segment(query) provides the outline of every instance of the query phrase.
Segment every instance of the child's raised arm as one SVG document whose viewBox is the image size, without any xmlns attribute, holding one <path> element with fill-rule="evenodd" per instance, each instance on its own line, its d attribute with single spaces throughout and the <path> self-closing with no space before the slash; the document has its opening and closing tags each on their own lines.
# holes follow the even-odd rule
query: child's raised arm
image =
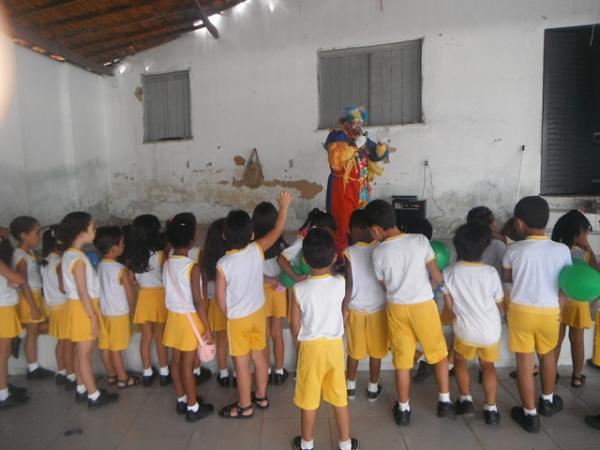
<svg viewBox="0 0 600 450">
<path fill-rule="evenodd" d="M 194 264 L 191 273 L 191 285 L 192 295 L 196 310 L 201 321 L 205 329 L 204 339 L 206 340 L 208 344 L 211 344 L 213 340 L 213 336 L 208 319 L 208 316 L 205 303 L 202 300 L 201 274 L 198 264 Z"/>
<path fill-rule="evenodd" d="M 27 262 L 24 258 L 16 265 L 17 272 L 21 274 L 25 281 L 24 283 L 20 285 L 20 288 L 25 297 L 26 301 L 29 305 L 31 312 L 31 317 L 33 320 L 37 320 L 41 319 L 41 312 L 38 307 L 34 300 L 32 293 L 27 281 Z"/>
<path fill-rule="evenodd" d="M 256 241 L 263 251 L 266 251 L 274 245 L 284 232 L 287 219 L 289 205 L 292 203 L 292 197 L 291 193 L 285 191 L 280 193 L 277 200 L 279 208 L 277 219 L 274 228 L 264 236 Z"/>
</svg>

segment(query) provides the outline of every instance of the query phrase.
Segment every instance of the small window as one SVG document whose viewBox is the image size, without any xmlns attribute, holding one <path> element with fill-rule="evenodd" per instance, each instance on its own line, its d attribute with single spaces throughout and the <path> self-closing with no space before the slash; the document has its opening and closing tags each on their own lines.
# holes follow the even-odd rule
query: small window
<svg viewBox="0 0 600 450">
<path fill-rule="evenodd" d="M 144 143 L 178 140 L 192 139 L 191 128 L 191 117 L 189 71 L 182 71 L 153 75 L 146 75 L 142 76 L 144 107 Z"/>
<path fill-rule="evenodd" d="M 319 128 L 324 129 L 336 126 L 338 113 L 343 107 L 351 105 L 361 105 L 369 110 L 368 126 L 422 123 L 422 84 L 421 65 L 422 39 L 411 41 L 375 46 L 319 52 Z"/>
</svg>

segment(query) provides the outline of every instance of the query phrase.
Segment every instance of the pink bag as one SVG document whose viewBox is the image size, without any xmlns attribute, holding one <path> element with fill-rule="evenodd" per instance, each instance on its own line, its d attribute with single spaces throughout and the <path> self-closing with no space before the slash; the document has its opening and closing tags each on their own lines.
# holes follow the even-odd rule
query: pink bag
<svg viewBox="0 0 600 450">
<path fill-rule="evenodd" d="M 216 344 L 207 344 L 203 339 L 190 313 L 187 311 L 186 316 L 194 334 L 198 342 L 197 354 L 201 362 L 207 363 L 213 360 L 216 354 Z M 183 295 L 177 282 L 171 271 L 168 261 L 165 265 L 169 277 L 173 285 L 176 288 L 177 294 L 180 300 L 180 305 L 184 306 L 182 301 Z"/>
</svg>

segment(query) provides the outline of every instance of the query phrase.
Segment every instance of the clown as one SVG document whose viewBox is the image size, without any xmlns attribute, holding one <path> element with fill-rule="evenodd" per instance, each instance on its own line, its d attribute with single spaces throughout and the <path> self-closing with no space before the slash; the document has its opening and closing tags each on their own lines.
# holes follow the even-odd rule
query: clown
<svg viewBox="0 0 600 450">
<path fill-rule="evenodd" d="M 377 143 L 367 138 L 362 128 L 368 116 L 365 108 L 352 106 L 343 109 L 338 119 L 342 129 L 331 130 L 324 145 L 328 153 L 328 159 L 331 171 L 328 181 L 327 194 L 327 211 L 334 216 L 337 226 L 335 237 L 336 250 L 339 256 L 348 244 L 348 230 L 350 214 L 356 209 L 364 207 L 370 201 L 371 187 L 371 180 L 383 173 L 383 169 L 375 163 L 379 161 L 389 162 L 388 155 L 396 150 L 381 143 Z"/>
</svg>

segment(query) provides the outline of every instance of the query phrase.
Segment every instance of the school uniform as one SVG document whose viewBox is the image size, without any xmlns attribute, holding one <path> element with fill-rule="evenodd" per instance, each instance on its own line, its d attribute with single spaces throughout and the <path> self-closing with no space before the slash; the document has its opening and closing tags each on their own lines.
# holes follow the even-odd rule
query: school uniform
<svg viewBox="0 0 600 450">
<path fill-rule="evenodd" d="M 305 410 L 315 410 L 319 407 L 321 398 L 335 407 L 347 407 L 343 338 L 344 330 L 342 307 L 345 294 L 345 279 L 339 275 L 333 276 L 328 274 L 319 276 L 309 276 L 306 280 L 296 284 L 294 288 L 295 299 L 300 308 L 300 328 L 298 339 L 300 343 L 297 368 L 297 378 L 294 399 L 294 405 Z"/>
<path fill-rule="evenodd" d="M 265 313 L 266 317 L 282 318 L 287 317 L 287 299 L 285 287 L 275 286 L 267 282 L 263 282 L 263 287 L 265 299 Z M 281 275 L 281 269 L 275 257 L 263 261 L 263 276 L 276 279 Z"/>
<path fill-rule="evenodd" d="M 229 251 L 217 262 L 217 270 L 224 276 L 226 283 L 227 327 L 230 352 L 231 356 L 242 356 L 247 354 L 251 351 L 263 350 L 266 345 L 266 319 L 264 307 L 265 301 L 263 286 L 263 265 L 264 257 L 262 248 L 254 241 L 242 249 Z"/>
<path fill-rule="evenodd" d="M 165 323 L 167 316 L 167 310 L 165 304 L 165 291 L 163 283 L 163 274 L 162 268 L 165 257 L 164 251 L 151 252 L 148 264 L 148 271 L 143 273 L 136 273 L 135 276 L 137 282 L 140 287 L 133 321 L 136 324 L 143 324 L 147 322 L 160 323 Z"/>
<path fill-rule="evenodd" d="M 29 285 L 34 301 L 41 313 L 41 318 L 37 320 L 32 320 L 30 307 L 21 288 L 19 294 L 18 312 L 21 323 L 25 324 L 30 323 L 38 323 L 43 322 L 47 319 L 47 315 L 42 292 L 43 285 L 38 262 L 36 256 L 30 251 L 26 251 L 18 247 L 14 251 L 11 264 L 13 270 L 17 271 L 17 266 L 24 260 L 27 265 L 27 284 Z"/>
<path fill-rule="evenodd" d="M 453 297 L 455 318 L 453 322 L 454 342 L 454 350 L 467 360 L 472 359 L 476 356 L 485 361 L 494 362 L 498 361 L 501 332 L 501 319 L 497 304 L 503 302 L 504 295 L 499 275 L 494 267 L 478 262 L 460 261 L 448 267 L 443 271 L 445 290 Z"/>
<path fill-rule="evenodd" d="M 348 355 L 354 359 L 360 360 L 368 356 L 372 358 L 382 359 L 388 354 L 388 340 L 386 306 L 386 295 L 375 275 L 372 262 L 372 254 L 377 242 L 367 243 L 359 242 L 345 249 L 343 254 L 350 263 L 352 278 L 352 291 L 349 306 L 349 315 L 347 331 Z"/>
<path fill-rule="evenodd" d="M 61 256 L 57 253 L 50 253 L 46 259 L 47 264 L 41 267 L 41 273 L 44 295 L 47 306 L 49 317 L 49 327 L 48 334 L 58 340 L 68 339 L 67 308 L 67 298 L 64 292 L 60 291 L 59 276 L 59 268 L 61 264 Z"/>
<path fill-rule="evenodd" d="M 426 359 L 429 364 L 435 364 L 447 357 L 447 350 L 438 309 L 434 297 L 426 265 L 436 258 L 427 238 L 420 234 L 401 234 L 383 241 L 373 249 L 373 266 L 376 277 L 386 285 L 388 331 L 395 369 L 411 369 L 414 364 L 414 355 L 417 342 L 421 344 Z"/>
<path fill-rule="evenodd" d="M 114 351 L 120 351 L 124 350 L 129 346 L 130 334 L 130 310 L 123 282 L 123 276 L 126 276 L 126 268 L 120 263 L 111 259 L 102 259 L 98 266 L 98 275 L 100 286 L 100 308 L 105 320 L 107 329 L 107 333 L 104 340 L 99 341 L 99 348 Z"/>
<path fill-rule="evenodd" d="M 593 324 L 591 315 L 590 304 L 586 302 L 581 302 L 567 299 L 561 310 L 561 323 L 567 326 L 575 328 L 584 329 L 591 328 L 592 324 Z M 571 250 L 571 255 L 572 259 L 578 259 L 587 263 L 589 262 L 590 255 L 578 247 L 573 247 Z"/>
<path fill-rule="evenodd" d="M 216 300 L 216 294 L 215 281 L 208 281 L 207 284 L 208 306 L 208 320 L 212 331 L 214 332 L 227 331 L 227 318 L 223 312 L 219 307 Z"/>
<path fill-rule="evenodd" d="M 286 248 L 281 252 L 281 256 L 287 260 L 292 266 L 297 266 L 300 261 L 300 254 L 302 250 L 303 238 L 302 236 L 298 235 L 292 244 Z"/>
<path fill-rule="evenodd" d="M 19 296 L 17 290 L 9 286 L 8 280 L 4 276 L 0 275 L 0 338 L 5 339 L 11 339 L 19 335 L 22 330 L 17 310 L 17 306 L 19 302 Z"/>
<path fill-rule="evenodd" d="M 507 249 L 503 262 L 503 268 L 512 270 L 512 283 L 510 307 L 507 315 L 509 330 L 509 350 L 516 353 L 529 353 L 536 352 L 543 355 L 554 349 L 558 343 L 560 318 L 558 278 L 560 272 L 564 267 L 572 264 L 571 255 L 568 248 L 564 244 L 556 243 L 543 236 L 529 236 L 525 240 L 513 243 Z"/>
</svg>

